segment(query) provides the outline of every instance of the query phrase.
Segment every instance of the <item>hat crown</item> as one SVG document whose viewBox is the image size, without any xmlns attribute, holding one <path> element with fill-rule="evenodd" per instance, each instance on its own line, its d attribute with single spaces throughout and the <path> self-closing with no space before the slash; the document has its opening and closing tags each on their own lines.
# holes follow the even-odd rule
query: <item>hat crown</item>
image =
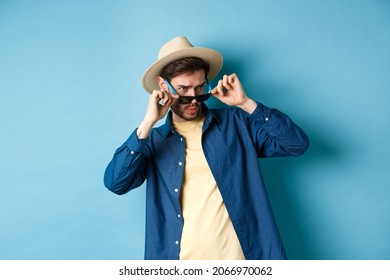
<svg viewBox="0 0 390 280">
<path fill-rule="evenodd" d="M 221 69 L 223 62 L 223 58 L 221 54 L 215 50 L 209 48 L 199 47 L 194 47 L 185 36 L 178 36 L 165 43 L 160 49 L 157 60 L 146 70 L 142 77 L 142 85 L 147 92 L 152 93 L 154 89 L 159 89 L 160 86 L 158 82 L 158 78 L 163 68 L 167 65 L 173 62 L 186 57 L 197 57 L 205 61 L 211 65 L 207 77 L 209 81 L 213 79 Z"/>
<path fill-rule="evenodd" d="M 158 59 L 160 59 L 168 55 L 177 51 L 184 50 L 182 49 L 192 48 L 193 46 L 188 40 L 185 36 L 180 36 L 171 40 L 165 44 L 161 47 L 158 55 Z"/>
</svg>

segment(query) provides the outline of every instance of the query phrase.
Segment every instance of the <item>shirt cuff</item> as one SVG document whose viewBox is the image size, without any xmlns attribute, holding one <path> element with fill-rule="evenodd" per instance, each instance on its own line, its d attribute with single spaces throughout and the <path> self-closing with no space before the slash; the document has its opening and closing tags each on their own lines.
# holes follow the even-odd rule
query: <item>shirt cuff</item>
<svg viewBox="0 0 390 280">
<path fill-rule="evenodd" d="M 268 122 L 270 118 L 271 114 L 271 109 L 267 107 L 259 102 L 255 102 L 257 103 L 257 107 L 256 108 L 253 112 L 252 114 L 248 114 L 250 119 L 261 123 L 264 124 Z"/>
<path fill-rule="evenodd" d="M 117 149 L 116 153 L 119 153 L 125 149 L 128 149 L 134 153 L 139 153 L 143 151 L 147 144 L 148 138 L 142 139 L 138 139 L 137 133 L 137 129 L 135 129 L 126 141 L 122 145 L 122 146 Z"/>
</svg>

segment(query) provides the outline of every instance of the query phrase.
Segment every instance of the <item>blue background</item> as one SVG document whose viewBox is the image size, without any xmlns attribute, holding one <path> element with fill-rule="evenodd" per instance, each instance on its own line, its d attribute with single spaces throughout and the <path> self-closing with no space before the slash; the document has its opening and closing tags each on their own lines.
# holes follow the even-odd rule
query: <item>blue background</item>
<svg viewBox="0 0 390 280">
<path fill-rule="evenodd" d="M 188 1 L 123 1 L 46 1 L 0 0 L 0 259 L 142 259 L 144 243 L 145 187 L 140 188 L 124 196 L 114 195 L 103 187 L 103 173 L 116 148 L 123 142 L 144 117 L 148 96 L 139 83 L 143 72 L 156 58 L 160 45 L 176 36 L 185 34 L 194 45 L 215 48 L 224 55 L 225 62 L 222 74 L 236 72 L 240 77 L 248 95 L 291 116 L 307 133 L 311 140 L 310 150 L 300 158 L 265 159 L 260 161 L 275 214 L 288 255 L 291 259 L 390 259 L 390 147 L 390 0 L 340 0 L 318 1 L 306 0 L 212 1 L 208 0 Z M 207 104 L 211 107 L 223 106 L 212 99 Z"/>
</svg>

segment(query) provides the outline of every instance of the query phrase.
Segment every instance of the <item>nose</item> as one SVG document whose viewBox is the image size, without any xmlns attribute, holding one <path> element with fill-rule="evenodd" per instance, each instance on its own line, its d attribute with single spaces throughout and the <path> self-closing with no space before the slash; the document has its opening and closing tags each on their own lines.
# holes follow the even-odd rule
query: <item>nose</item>
<svg viewBox="0 0 390 280">
<path fill-rule="evenodd" d="M 189 88 L 187 93 L 189 94 L 186 96 L 193 97 L 197 96 L 197 94 L 195 88 L 191 88 L 190 90 Z M 195 104 L 199 102 L 194 98 L 191 102 L 190 104 Z"/>
</svg>

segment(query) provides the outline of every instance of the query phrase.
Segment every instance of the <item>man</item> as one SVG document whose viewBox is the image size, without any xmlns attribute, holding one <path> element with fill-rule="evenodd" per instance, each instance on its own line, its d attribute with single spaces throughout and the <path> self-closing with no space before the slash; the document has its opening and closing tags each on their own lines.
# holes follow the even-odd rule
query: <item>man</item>
<svg viewBox="0 0 390 280">
<path fill-rule="evenodd" d="M 308 147 L 308 138 L 300 128 L 286 115 L 249 98 L 236 74 L 225 75 L 211 91 L 209 81 L 217 75 L 222 66 L 222 57 L 216 50 L 195 47 L 182 35 L 171 40 L 160 49 L 158 60 L 148 68 L 142 79 L 143 86 L 151 94 L 144 119 L 122 146 L 117 149 L 106 170 L 104 180 L 107 188 L 117 194 L 123 194 L 147 182 L 146 236 L 145 259 L 287 259 L 267 196 L 258 161 L 258 157 L 295 156 L 303 154 Z M 211 96 L 232 107 L 220 109 L 208 109 L 203 102 Z M 157 121 L 167 116 L 165 124 L 157 128 L 153 128 Z"/>
</svg>

